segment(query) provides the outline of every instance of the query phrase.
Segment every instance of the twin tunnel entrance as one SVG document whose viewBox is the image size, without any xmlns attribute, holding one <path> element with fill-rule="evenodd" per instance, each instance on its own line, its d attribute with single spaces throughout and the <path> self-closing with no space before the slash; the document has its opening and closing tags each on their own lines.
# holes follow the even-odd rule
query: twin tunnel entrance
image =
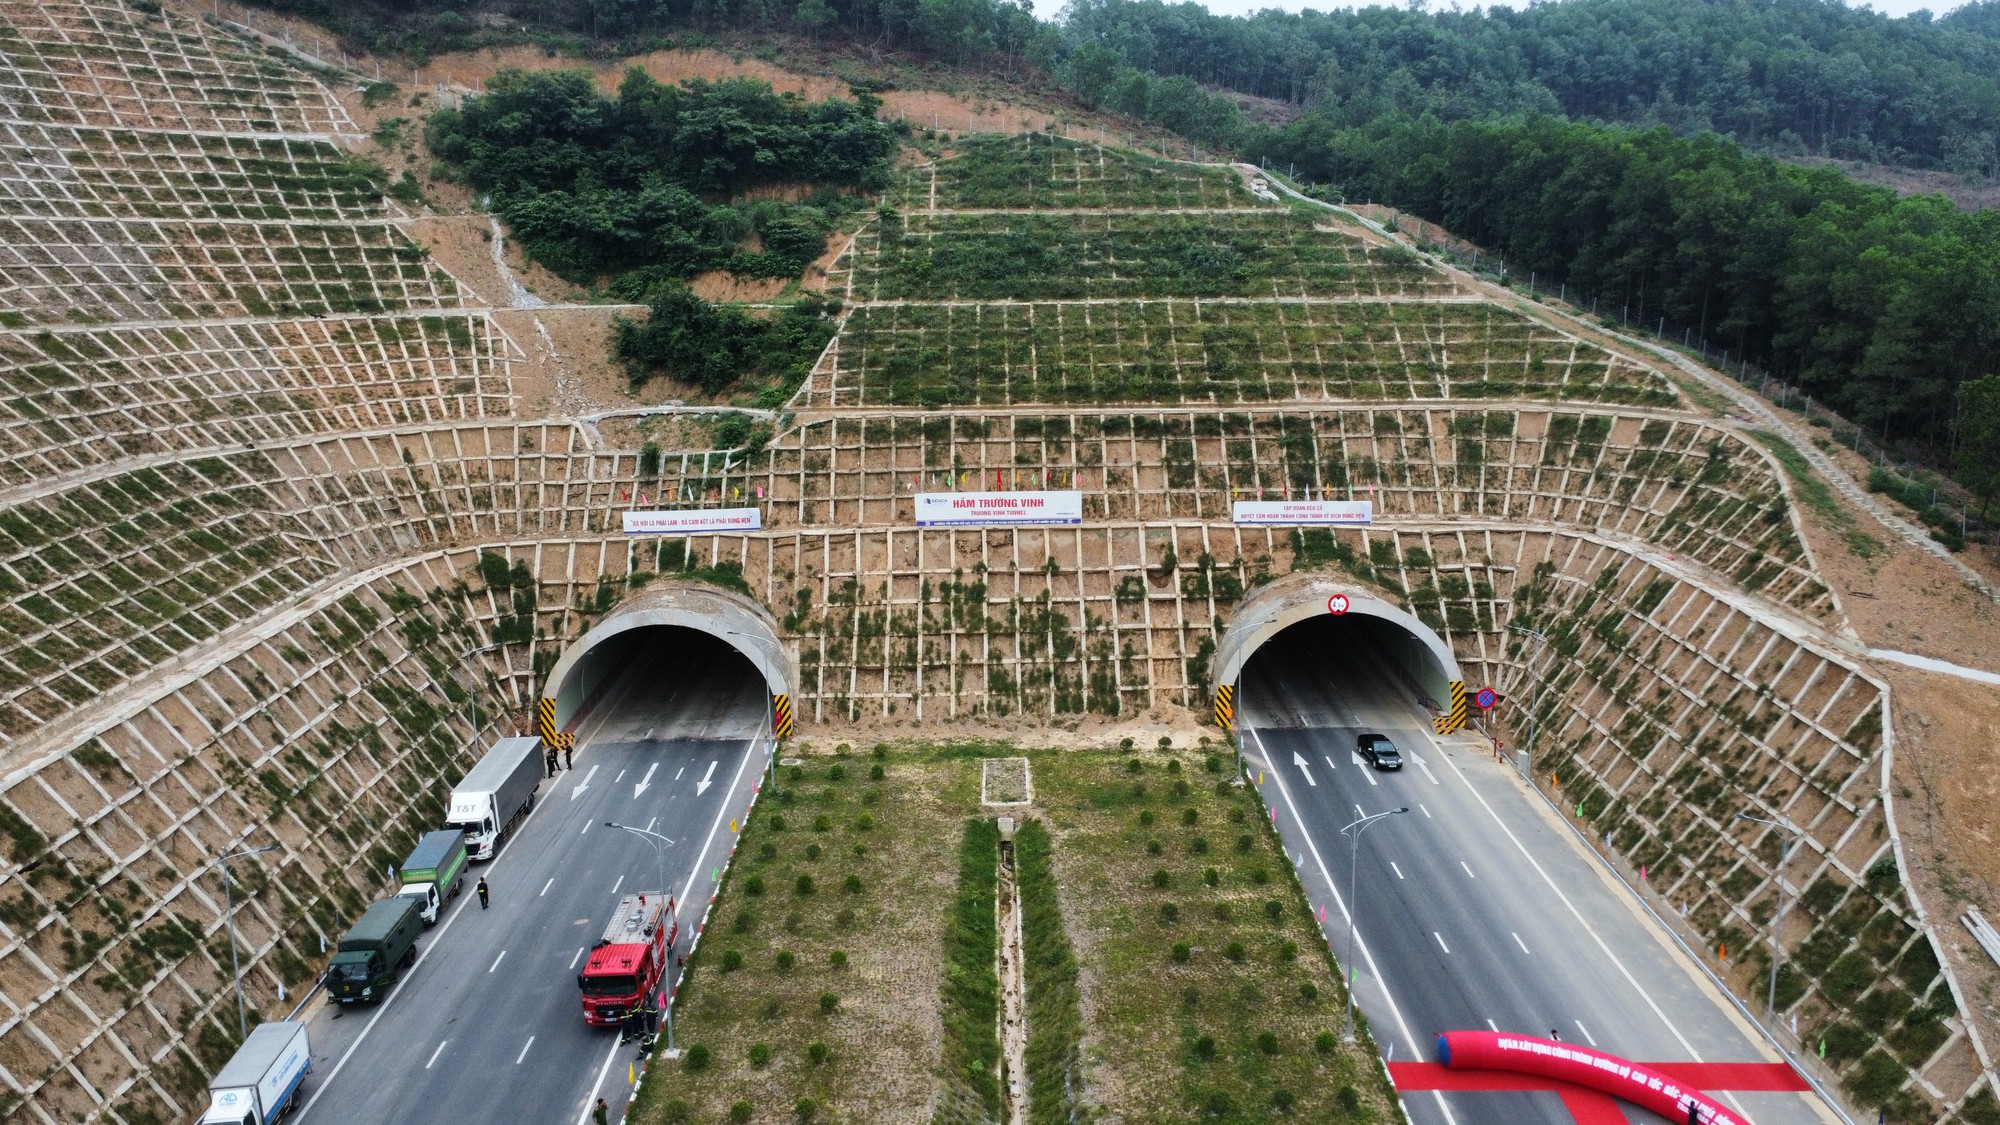
<svg viewBox="0 0 2000 1125">
<path fill-rule="evenodd" d="M 1311 692 L 1335 685 L 1362 686 L 1375 697 L 1427 702 L 1441 714 L 1434 725 L 1441 734 L 1465 724 L 1465 680 L 1452 650 L 1435 632 L 1408 612 L 1366 591 L 1320 576 L 1300 575 L 1262 586 L 1245 599 L 1219 639 L 1212 682 L 1216 722 L 1234 728 L 1239 707 L 1252 706 L 1280 717 L 1312 705 Z M 740 700 L 752 687 L 762 694 L 773 732 L 788 735 L 797 671 L 771 614 L 750 598 L 712 587 L 668 583 L 651 588 L 620 606 L 568 648 L 550 673 L 541 707 L 544 736 L 575 728 L 615 691 L 633 687 L 684 694 L 695 709 L 719 707 L 725 698 Z"/>
</svg>

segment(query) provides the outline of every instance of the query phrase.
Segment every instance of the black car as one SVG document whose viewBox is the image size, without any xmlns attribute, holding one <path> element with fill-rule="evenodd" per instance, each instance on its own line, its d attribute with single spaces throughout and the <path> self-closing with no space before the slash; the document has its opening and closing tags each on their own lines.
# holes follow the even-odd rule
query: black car
<svg viewBox="0 0 2000 1125">
<path fill-rule="evenodd" d="M 1399 751 L 1388 738 L 1379 734 L 1361 734 L 1357 740 L 1357 753 L 1377 770 L 1400 770 L 1404 764 Z"/>
</svg>

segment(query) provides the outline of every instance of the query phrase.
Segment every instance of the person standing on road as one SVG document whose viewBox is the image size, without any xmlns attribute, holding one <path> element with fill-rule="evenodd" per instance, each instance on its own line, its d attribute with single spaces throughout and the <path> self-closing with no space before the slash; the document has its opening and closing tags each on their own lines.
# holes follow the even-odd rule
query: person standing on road
<svg viewBox="0 0 2000 1125">
<path fill-rule="evenodd" d="M 545 757 L 546 777 L 553 777 L 557 773 L 558 765 L 558 750 L 552 746 L 547 749 Z"/>
<path fill-rule="evenodd" d="M 574 742 L 571 741 L 566 744 L 564 751 L 565 763 L 565 769 L 573 770 L 574 766 Z"/>
<path fill-rule="evenodd" d="M 486 880 L 482 875 L 476 886 L 476 891 L 482 910 L 487 909 L 489 905 L 489 888 Z"/>
<path fill-rule="evenodd" d="M 591 1118 L 594 1125 L 609 1125 L 608 1118 L 608 1106 L 604 1098 L 599 1097 L 593 1108 Z"/>
</svg>

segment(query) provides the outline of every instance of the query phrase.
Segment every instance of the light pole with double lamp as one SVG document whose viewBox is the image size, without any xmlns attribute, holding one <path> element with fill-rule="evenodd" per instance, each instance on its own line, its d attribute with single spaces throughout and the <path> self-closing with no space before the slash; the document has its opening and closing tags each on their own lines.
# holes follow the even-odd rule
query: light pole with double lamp
<svg viewBox="0 0 2000 1125">
<path fill-rule="evenodd" d="M 659 855 L 661 872 L 660 893 L 666 897 L 676 916 L 672 922 L 677 928 L 677 906 L 674 902 L 667 876 L 667 849 L 675 845 L 673 840 L 661 834 L 647 829 L 606 821 L 604 827 L 632 833 L 646 839 L 654 845 Z M 661 1005 L 666 1025 L 668 1050 L 673 1051 L 673 1037 L 671 1003 L 672 988 L 677 977 L 674 950 L 669 948 L 666 968 L 668 975 L 667 993 Z M 677 932 L 674 943 L 678 944 Z"/>
<path fill-rule="evenodd" d="M 1524 776 L 1532 786 L 1535 737 L 1539 721 L 1539 704 L 1546 675 L 1545 668 L 1543 674 L 1536 677 L 1536 687 L 1531 704 L 1531 710 L 1524 754 L 1523 769 Z M 1549 639 L 1539 631 L 1521 626 L 1509 626 L 1511 632 L 1534 638 L 1537 642 L 1537 658 L 1543 657 Z"/>
<path fill-rule="evenodd" d="M 1775 1000 L 1779 968 L 1782 956 L 1781 931 L 1790 904 L 1785 892 L 1784 873 L 1790 854 L 1801 832 L 1788 821 L 1758 817 L 1747 813 L 1739 813 L 1735 819 L 1776 828 L 1789 834 L 1781 845 L 1780 855 L 1774 873 L 1779 902 L 1771 933 L 1772 959 L 1767 995 L 1767 1022 L 1776 1028 Z"/>
<path fill-rule="evenodd" d="M 247 1038 L 247 1014 L 234 929 L 233 891 L 228 860 L 277 850 L 277 844 L 262 847 L 237 850 L 218 857 L 212 862 L 221 866 L 225 891 L 225 927 L 230 944 L 233 981 L 239 1015 L 239 1039 Z"/>
<path fill-rule="evenodd" d="M 1354 993 L 1355 975 L 1354 961 L 1355 923 L 1359 903 L 1358 872 L 1358 845 L 1361 834 L 1371 825 L 1387 817 L 1408 812 L 1408 807 L 1400 807 L 1360 818 L 1340 830 L 1341 834 L 1350 836 L 1350 869 L 1347 947 L 1347 999 L 1343 1039 L 1350 1042 L 1354 1040 L 1354 1013 L 1356 1002 Z"/>
</svg>

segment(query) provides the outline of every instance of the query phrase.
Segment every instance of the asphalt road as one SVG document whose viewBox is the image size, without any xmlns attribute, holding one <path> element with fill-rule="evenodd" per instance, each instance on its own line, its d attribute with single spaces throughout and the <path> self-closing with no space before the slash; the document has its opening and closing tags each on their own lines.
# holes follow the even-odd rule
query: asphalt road
<svg viewBox="0 0 2000 1125">
<path fill-rule="evenodd" d="M 607 820 L 650 828 L 676 841 L 667 852 L 667 877 L 682 909 L 678 950 L 684 954 L 732 843 L 731 818 L 742 816 L 765 760 L 763 683 L 747 665 L 683 651 L 637 653 L 627 674 L 608 689 L 579 728 L 575 768 L 543 782 L 530 816 L 491 862 L 471 868 L 464 892 L 420 943 L 421 960 L 380 1006 L 321 1007 L 310 1023 L 314 1070 L 302 1119 L 315 1125 L 464 1125 L 467 1121 L 565 1125 L 585 1120 L 594 1097 L 605 1096 L 616 1116 L 628 1098 L 627 1072 L 637 1048 L 616 1046 L 617 1031 L 584 1025 L 575 973 L 622 893 L 656 889 L 661 877 L 660 851 L 641 837 L 602 827 Z M 490 883 L 491 908 L 481 910 L 471 887 L 482 874 Z"/>
<path fill-rule="evenodd" d="M 1325 929 L 1337 959 L 1347 963 L 1347 908 L 1360 893 L 1356 924 L 1357 994 L 1380 1046 L 1393 1060 L 1435 1060 L 1435 1033 L 1460 1029 L 1509 1031 L 1582 1043 L 1637 1061 L 1768 1062 L 1779 1058 L 1752 1026 L 1509 767 L 1496 762 L 1481 740 L 1435 737 L 1411 690 L 1389 671 L 1389 659 L 1354 635 L 1346 644 L 1294 629 L 1261 649 L 1241 677 L 1240 712 L 1249 771 L 1264 774 L 1263 793 L 1313 903 L 1327 905 Z M 1572 1122 L 1555 1093 L 1457 1093 L 1411 1093 L 1404 1098 L 1413 1120 L 1423 1125 Z M 1717 1094 L 1759 1125 L 1838 1121 L 1816 1095 L 1767 1093 Z M 1356 735 L 1385 733 L 1403 750 L 1402 771 L 1374 771 L 1355 756 Z M 1339 830 L 1362 816 L 1397 807 L 1411 811 L 1374 822 L 1362 833 L 1350 882 L 1350 841 Z M 1664 1120 L 1626 1105 L 1628 1120 L 1652 1124 Z"/>
</svg>

